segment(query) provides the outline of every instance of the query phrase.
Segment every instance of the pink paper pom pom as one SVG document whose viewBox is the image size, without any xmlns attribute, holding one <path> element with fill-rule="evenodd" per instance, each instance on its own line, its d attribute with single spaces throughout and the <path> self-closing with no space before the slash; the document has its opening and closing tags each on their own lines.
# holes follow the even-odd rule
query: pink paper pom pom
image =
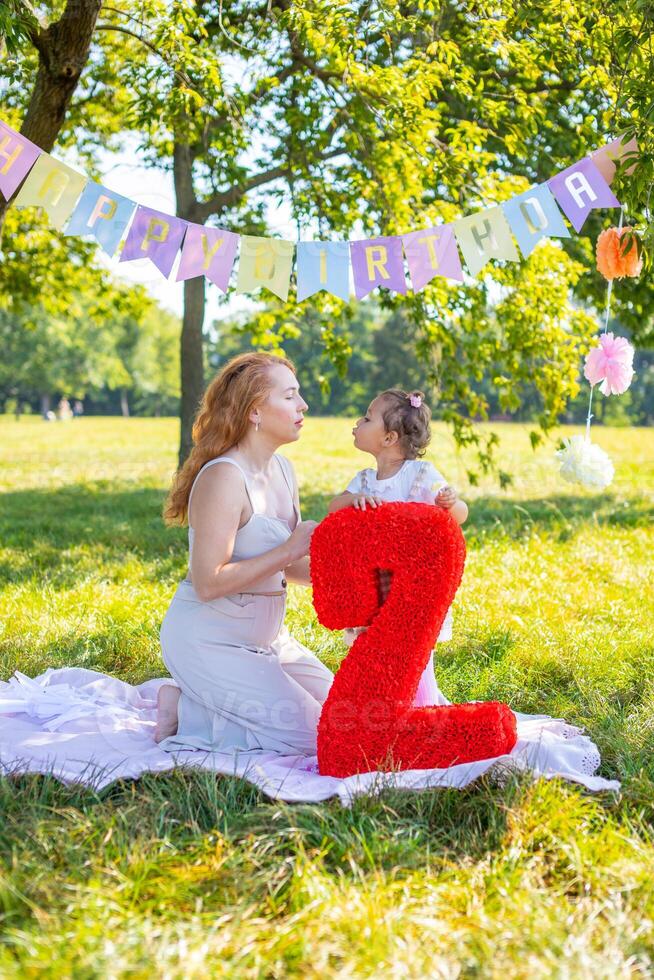
<svg viewBox="0 0 654 980">
<path fill-rule="evenodd" d="M 591 350 L 586 357 L 584 372 L 585 377 L 592 386 L 601 382 L 600 389 L 603 395 L 621 394 L 629 388 L 634 373 L 633 368 L 634 347 L 623 337 L 614 337 L 614 333 L 610 332 L 601 335 L 599 339 L 599 346 Z"/>
</svg>

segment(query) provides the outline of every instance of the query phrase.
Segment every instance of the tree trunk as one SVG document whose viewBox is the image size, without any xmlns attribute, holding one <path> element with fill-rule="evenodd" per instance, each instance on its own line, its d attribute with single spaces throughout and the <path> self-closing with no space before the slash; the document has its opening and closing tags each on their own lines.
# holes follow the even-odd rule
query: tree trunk
<svg viewBox="0 0 654 980">
<path fill-rule="evenodd" d="M 39 54 L 39 66 L 34 88 L 19 132 L 42 149 L 48 152 L 53 148 L 66 116 L 66 112 L 83 70 L 88 60 L 93 33 L 102 4 L 102 0 L 67 0 L 61 19 L 47 26 L 36 29 L 32 37 L 32 42 Z M 0 202 L 0 233 L 8 204 L 3 198 Z"/>
<path fill-rule="evenodd" d="M 184 281 L 184 310 L 180 344 L 181 360 L 181 397 L 180 416 L 181 426 L 178 462 L 181 467 L 192 449 L 192 425 L 204 391 L 203 338 L 203 327 L 205 311 L 205 277 L 201 276 Z M 197 220 L 197 201 L 193 186 L 193 156 L 190 147 L 182 142 L 176 141 L 173 153 L 173 170 L 176 199 L 176 212 L 178 216 L 192 222 Z"/>
<path fill-rule="evenodd" d="M 205 308 L 205 278 L 201 276 L 184 282 L 184 308 L 181 338 L 181 426 L 179 456 L 179 466 L 183 464 L 192 447 L 192 425 L 204 391 L 203 349 L 202 336 Z"/>
<path fill-rule="evenodd" d="M 129 411 L 128 394 L 126 388 L 121 388 L 120 393 L 120 399 L 121 413 L 123 417 L 129 417 L 130 412 Z"/>
<path fill-rule="evenodd" d="M 50 394 L 46 393 L 42 393 L 40 397 L 41 411 L 42 416 L 46 417 L 48 411 L 50 411 L 51 405 L 51 398 Z"/>
</svg>

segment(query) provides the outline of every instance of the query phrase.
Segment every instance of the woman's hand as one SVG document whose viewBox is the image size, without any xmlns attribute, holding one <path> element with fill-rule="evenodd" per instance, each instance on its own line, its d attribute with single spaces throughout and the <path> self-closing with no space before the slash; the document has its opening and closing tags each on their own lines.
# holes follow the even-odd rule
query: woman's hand
<svg viewBox="0 0 654 980">
<path fill-rule="evenodd" d="M 379 496 L 374 495 L 356 494 L 353 499 L 352 506 L 357 509 L 366 510 L 366 505 L 370 505 L 373 509 L 382 505 L 383 501 Z"/>
<path fill-rule="evenodd" d="M 299 522 L 288 539 L 287 546 L 289 557 L 289 564 L 309 555 L 310 543 L 314 531 L 317 526 L 317 522 L 312 520 L 308 520 Z"/>
</svg>

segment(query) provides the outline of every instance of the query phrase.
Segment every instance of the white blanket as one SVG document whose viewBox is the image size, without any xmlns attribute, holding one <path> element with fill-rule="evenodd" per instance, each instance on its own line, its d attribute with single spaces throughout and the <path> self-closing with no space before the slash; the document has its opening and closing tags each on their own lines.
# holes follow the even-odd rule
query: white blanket
<svg viewBox="0 0 654 980">
<path fill-rule="evenodd" d="M 199 768 L 247 779 L 270 797 L 288 801 L 317 802 L 336 796 L 346 806 L 357 796 L 390 787 L 417 790 L 438 787 L 464 787 L 490 769 L 529 771 L 536 777 L 561 777 L 594 790 L 619 790 L 620 783 L 593 775 L 601 760 L 593 742 L 578 729 L 550 716 L 518 715 L 518 741 L 510 755 L 442 769 L 360 774 L 343 779 L 318 774 L 317 757 L 284 756 L 271 752 L 210 753 L 198 751 L 163 752 L 153 740 L 158 687 L 170 679 L 156 679 L 137 686 L 89 669 L 70 668 L 47 671 L 33 680 L 17 672 L 9 682 L 0 682 L 0 772 L 6 775 L 21 772 L 48 773 L 65 782 L 82 783 L 99 790 L 122 778 L 136 778 L 146 772 L 163 772 L 178 766 Z"/>
</svg>

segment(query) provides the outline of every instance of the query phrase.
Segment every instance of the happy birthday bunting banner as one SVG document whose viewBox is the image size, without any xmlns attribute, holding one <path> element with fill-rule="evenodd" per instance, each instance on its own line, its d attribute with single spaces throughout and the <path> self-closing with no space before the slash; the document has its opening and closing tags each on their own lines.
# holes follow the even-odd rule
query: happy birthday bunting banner
<svg viewBox="0 0 654 980">
<path fill-rule="evenodd" d="M 71 213 L 87 182 L 87 178 L 83 175 L 45 153 L 41 153 L 28 175 L 13 203 L 15 207 L 40 206 L 47 213 L 52 224 L 57 230 L 61 230 Z"/>
<path fill-rule="evenodd" d="M 41 149 L 0 121 L 0 192 L 7 201 L 26 176 L 35 162 L 41 154 Z"/>
<path fill-rule="evenodd" d="M 421 290 L 434 276 L 442 276 L 463 282 L 463 273 L 452 225 L 443 225 L 405 234 L 401 237 L 409 268 L 413 291 Z"/>
<path fill-rule="evenodd" d="M 297 242 L 297 301 L 302 301 L 320 290 L 324 290 L 348 302 L 350 296 L 349 283 L 349 244 L 345 242 L 315 242 Z"/>
<path fill-rule="evenodd" d="M 458 220 L 453 225 L 456 237 L 471 275 L 475 276 L 492 259 L 496 260 L 519 261 L 520 259 L 511 235 L 511 231 L 501 206 L 496 206 Z"/>
<path fill-rule="evenodd" d="M 136 206 L 134 202 L 111 191 L 102 185 L 89 181 L 64 230 L 64 235 L 91 235 L 110 257 L 114 254 L 134 212 Z"/>
<path fill-rule="evenodd" d="M 538 185 L 506 202 L 502 206 L 512 231 L 525 258 L 529 256 L 540 240 L 546 237 L 570 237 L 570 233 L 565 223 L 554 198 L 546 185 Z"/>
<path fill-rule="evenodd" d="M 36 206 L 43 208 L 56 228 L 68 235 L 91 235 L 110 256 L 117 252 L 125 229 L 129 228 L 119 262 L 149 258 L 167 279 L 182 247 L 177 282 L 203 275 L 226 293 L 240 238 L 241 250 L 236 290 L 245 294 L 263 286 L 287 301 L 295 244 L 298 248 L 297 297 L 300 302 L 321 289 L 349 301 L 349 266 L 351 262 L 357 300 L 379 286 L 404 295 L 407 291 L 402 248 L 406 256 L 414 292 L 421 289 L 437 275 L 463 282 L 463 272 L 457 249 L 461 249 L 471 275 L 475 275 L 491 260 L 520 261 L 512 236 L 512 231 L 525 258 L 543 237 L 571 237 L 559 211 L 559 206 L 579 233 L 591 209 L 621 206 L 609 186 L 614 177 L 617 161 L 638 151 L 637 141 L 613 140 L 545 182 L 503 203 L 449 224 L 394 236 L 349 242 L 296 242 L 244 235 L 190 223 L 180 218 L 144 207 L 87 178 L 48 154 L 0 120 L 0 193 L 7 201 L 18 190 L 13 203 L 18 207 Z M 631 162 L 625 173 L 630 174 L 637 163 Z"/>
<path fill-rule="evenodd" d="M 295 243 L 278 239 L 253 236 L 241 236 L 241 245 L 238 274 L 236 288 L 237 293 L 245 293 L 253 291 L 262 286 L 268 289 L 284 301 L 287 301 Z"/>
<path fill-rule="evenodd" d="M 139 205 L 120 256 L 120 262 L 147 258 L 168 278 L 186 231 L 187 223 L 182 219 Z"/>
<path fill-rule="evenodd" d="M 606 181 L 610 186 L 615 175 L 617 162 L 627 155 L 635 155 L 639 149 L 635 138 L 625 143 L 619 137 L 590 154 L 591 158 Z M 631 175 L 636 165 L 635 161 L 625 169 L 625 175 Z"/>
<path fill-rule="evenodd" d="M 620 207 L 620 203 L 615 196 L 595 163 L 590 158 L 585 158 L 551 178 L 547 183 L 559 204 L 577 232 L 580 231 L 590 211 L 596 208 L 611 207 Z"/>
<path fill-rule="evenodd" d="M 401 238 L 393 236 L 350 242 L 350 250 L 356 299 L 361 299 L 377 287 L 382 287 L 405 295 L 407 290 L 404 270 Z"/>
<path fill-rule="evenodd" d="M 185 280 L 203 275 L 226 293 L 238 246 L 239 235 L 225 230 L 188 223 L 177 276 L 177 281 Z"/>
</svg>

